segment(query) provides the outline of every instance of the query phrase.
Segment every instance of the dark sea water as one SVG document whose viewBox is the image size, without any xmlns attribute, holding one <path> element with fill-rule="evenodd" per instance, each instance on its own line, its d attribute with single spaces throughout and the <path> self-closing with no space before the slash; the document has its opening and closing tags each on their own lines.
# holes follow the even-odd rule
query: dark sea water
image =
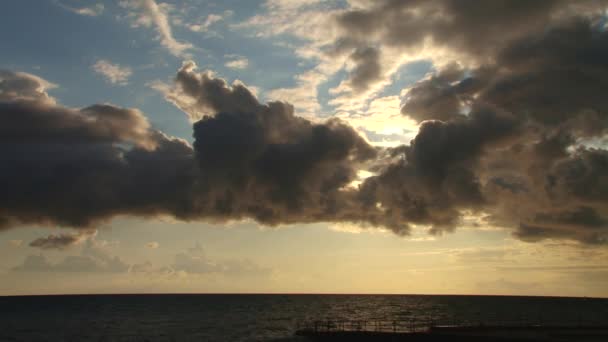
<svg viewBox="0 0 608 342">
<path fill-rule="evenodd" d="M 298 339 L 293 336 L 297 323 L 306 320 L 327 319 L 425 321 L 447 324 L 509 323 L 536 322 L 547 324 L 608 324 L 608 299 L 476 296 L 358 295 L 87 295 L 83 296 L 56 296 L 0 297 L 0 341 L 294 341 Z"/>
</svg>

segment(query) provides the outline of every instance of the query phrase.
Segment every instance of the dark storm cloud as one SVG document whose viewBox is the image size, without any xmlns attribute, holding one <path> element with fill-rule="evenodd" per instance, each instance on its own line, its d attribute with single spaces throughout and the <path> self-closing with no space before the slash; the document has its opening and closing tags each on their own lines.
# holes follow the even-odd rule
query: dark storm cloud
<svg viewBox="0 0 608 342">
<path fill-rule="evenodd" d="M 425 80 L 418 82 L 413 88 L 409 90 L 402 111 L 406 115 L 417 121 L 422 121 L 432 119 L 446 121 L 458 118 L 464 118 L 463 112 L 465 107 L 473 102 L 472 96 L 477 89 L 475 80 L 469 77 L 465 77 L 465 73 L 463 69 L 454 64 Z"/>
<path fill-rule="evenodd" d="M 594 29 L 593 22 L 579 18 L 564 23 L 538 36 L 517 41 L 497 53 L 496 61 L 468 71 L 468 76 L 464 70 L 452 65 L 426 80 L 418 82 L 408 91 L 403 113 L 419 121 L 430 119 L 450 120 L 457 117 L 469 107 L 478 104 L 489 104 L 518 116 L 522 122 L 527 121 L 550 128 L 569 128 L 571 134 L 590 136 L 603 133 L 607 124 L 608 102 L 603 92 L 608 74 L 608 33 Z M 547 135 L 554 131 L 542 131 Z"/>
<path fill-rule="evenodd" d="M 356 49 L 350 56 L 350 59 L 356 64 L 355 68 L 351 71 L 349 84 L 356 92 L 367 90 L 369 85 L 382 79 L 382 68 L 380 62 L 380 50 L 370 47 L 365 48 Z"/>
<path fill-rule="evenodd" d="M 201 171 L 200 187 L 205 199 L 203 206 L 204 215 L 224 219 L 252 217 L 261 222 L 271 225 L 294 222 L 336 221 L 356 213 L 352 203 L 353 191 L 343 189 L 356 178 L 357 167 L 375 158 L 376 151 L 350 127 L 336 119 L 317 124 L 296 116 L 291 105 L 281 102 L 259 103 L 246 87 L 240 84 L 229 86 L 221 79 L 210 79 L 208 72 L 197 73 L 191 63 L 185 63 L 176 76 L 176 90 L 171 93 L 172 99 L 185 103 L 197 103 L 187 111 L 191 116 L 204 108 L 209 114 L 194 124 L 194 146 L 197 161 Z M 365 221 L 365 212 L 346 220 Z M 215 95 L 211 100 L 208 93 L 210 88 Z"/>
<path fill-rule="evenodd" d="M 435 232 L 454 229 L 460 217 L 460 210 L 468 209 L 473 210 L 481 209 L 485 203 L 481 190 L 480 181 L 475 173 L 479 157 L 485 146 L 492 144 L 512 136 L 517 131 L 517 122 L 510 116 L 482 108 L 475 110 L 469 117 L 447 122 L 437 121 L 423 121 L 417 136 L 409 145 L 394 150 L 394 155 L 401 156 L 401 161 L 388 166 L 380 175 L 368 178 L 362 185 L 360 194 L 368 205 L 379 205 L 385 210 L 385 214 L 395 216 L 396 221 L 432 225 Z"/>
<path fill-rule="evenodd" d="M 131 215 L 152 216 L 165 214 L 181 217 L 190 213 L 186 202 L 192 183 L 192 173 L 195 168 L 190 147 L 182 141 L 159 136 L 157 149 L 150 151 L 136 148 L 126 149 L 119 145 L 82 142 L 71 144 L 49 142 L 41 143 L 3 143 L 1 149 L 3 165 L 0 169 L 0 181 L 3 185 L 3 191 L 0 197 L 0 215 L 8 226 L 13 225 L 36 224 L 86 228 L 94 226 L 116 215 Z"/>
<path fill-rule="evenodd" d="M 585 206 L 581 206 L 577 208 L 565 209 L 563 211 L 543 212 L 536 213 L 530 223 L 521 223 L 514 235 L 522 240 L 531 242 L 558 237 L 577 240 L 591 244 L 601 244 L 606 242 L 606 236 L 605 231 L 608 226 L 608 221 L 598 213 L 595 208 Z"/>
<path fill-rule="evenodd" d="M 378 45 L 401 49 L 405 52 L 416 52 L 425 44 L 435 47 L 449 50 L 465 56 L 468 61 L 484 62 L 492 60 L 498 52 L 515 40 L 536 35 L 544 30 L 557 20 L 570 16 L 574 13 L 586 16 L 602 14 L 607 1 L 595 0 L 568 1 L 564 0 L 530 1 L 520 0 L 477 1 L 469 0 L 427 0 L 423 1 L 380 0 L 376 1 L 360 1 L 361 6 L 341 12 L 335 19 L 336 28 L 341 34 L 333 49 L 346 53 L 350 50 L 364 50 Z M 364 60 L 358 60 L 351 55 L 351 60 L 355 65 L 355 70 L 366 69 Z M 376 80 L 369 78 L 367 85 L 361 82 L 355 90 L 367 89 L 368 85 Z M 353 73 L 350 77 L 352 81 L 357 74 Z"/>
<path fill-rule="evenodd" d="M 575 201 L 581 203 L 602 205 L 606 206 L 608 203 L 608 151 L 597 149 L 581 149 L 568 157 L 560 160 L 554 164 L 548 173 L 546 184 L 547 192 L 558 201 Z"/>
<path fill-rule="evenodd" d="M 82 228 L 91 227 L 113 216 L 122 214 L 151 215 L 166 214 L 180 217 L 188 207 L 182 204 L 191 186 L 191 170 L 195 169 L 192 148 L 181 140 L 170 138 L 152 129 L 144 115 L 137 110 L 121 108 L 110 105 L 96 105 L 80 109 L 67 108 L 56 104 L 44 93 L 44 81 L 29 74 L 13 73 L 14 78 L 7 84 L 2 81 L 4 99 L 0 104 L 0 181 L 3 190 L 0 196 L 0 221 L 3 227 L 28 224 L 53 225 Z M 38 89 L 40 93 L 37 97 L 30 96 L 32 89 Z M 16 82 L 15 77 L 22 77 L 26 82 Z M 36 245 L 47 246 L 41 239 Z M 11 88 L 11 83 L 20 85 Z M 39 80 L 37 85 L 31 80 Z"/>
<path fill-rule="evenodd" d="M 194 62 L 184 62 L 171 86 L 156 86 L 193 120 L 193 146 L 154 130 L 140 111 L 101 104 L 77 110 L 60 106 L 44 91 L 50 85 L 30 74 L 4 72 L 0 78 L 0 186 L 0 224 L 6 227 L 29 224 L 91 227 L 119 215 L 155 216 L 168 215 L 179 219 L 220 222 L 250 218 L 267 225 L 318 222 L 347 222 L 388 228 L 398 234 L 407 234 L 412 224 L 428 225 L 433 233 L 456 229 L 465 213 L 482 213 L 488 223 L 509 228 L 521 240 L 567 239 L 593 244 L 605 243 L 608 232 L 608 157 L 605 149 L 584 147 L 588 140 L 605 137 L 608 126 L 608 97 L 604 95 L 608 77 L 608 35 L 595 14 L 602 1 L 490 1 L 466 5 L 459 1 L 384 1 L 342 14 L 337 23 L 352 32 L 339 49 L 355 61 L 349 86 L 363 91 L 383 73 L 379 60 L 382 45 L 415 49 L 425 38 L 468 59 L 448 65 L 408 88 L 402 112 L 421 124 L 417 135 L 409 144 L 390 149 L 373 148 L 350 127 L 337 119 L 315 123 L 295 115 L 293 106 L 283 102 L 261 103 L 243 83 L 228 84 L 209 71 L 197 72 Z M 375 172 L 373 176 L 361 181 L 356 172 L 363 169 Z"/>
<path fill-rule="evenodd" d="M 130 143 L 146 148 L 153 148 L 156 143 L 154 135 L 145 116 L 139 110 L 120 108 L 110 105 L 96 105 L 77 110 L 35 102 L 18 101 L 20 102 L 0 103 L 0 111 L 3 117 L 3 124 L 0 128 L 0 141 L 4 143 L 54 143 L 67 145 L 84 142 L 92 144 L 117 143 Z"/>
<path fill-rule="evenodd" d="M 199 220 L 222 221 L 252 218 L 269 225 L 302 222 L 337 221 L 369 222 L 368 215 L 376 215 L 375 221 L 381 222 L 379 210 L 361 211 L 350 183 L 356 179 L 359 166 L 373 161 L 377 152 L 350 127 L 338 120 L 314 123 L 296 116 L 291 105 L 281 102 L 259 103 L 253 94 L 241 83 L 229 87 L 223 79 L 212 78 L 209 72 L 196 73 L 193 63 L 185 63 L 176 76 L 175 100 L 184 103 L 196 113 L 209 113 L 194 124 L 194 146 L 153 130 L 139 111 L 106 105 L 96 105 L 79 110 L 18 96 L 0 104 L 0 117 L 7 124 L 1 129 L 0 148 L 1 155 L 0 180 L 4 189 L 0 198 L 0 217 L 4 227 L 23 225 L 54 225 L 78 228 L 94 227 L 113 217 L 120 215 L 154 216 L 169 215 L 182 220 Z M 64 237 L 38 239 L 33 246 L 48 247 L 71 239 Z"/>
<path fill-rule="evenodd" d="M 475 126 L 462 127 L 461 133 L 448 145 L 450 149 L 439 149 L 437 154 L 426 148 L 420 155 L 423 160 L 447 162 L 454 158 L 468 160 L 479 157 L 479 163 L 468 165 L 468 170 L 478 182 L 478 190 L 485 202 L 484 211 L 492 213 L 492 222 L 516 228 L 515 236 L 528 242 L 552 238 L 572 239 L 587 243 L 605 243 L 608 232 L 605 189 L 606 150 L 576 147 L 583 140 L 605 136 L 608 128 L 608 102 L 602 91 L 607 87 L 608 59 L 608 33 L 599 27 L 595 18 L 577 17 L 558 20 L 548 29 L 513 40 L 495 51 L 493 60 L 468 70 L 453 65 L 414 85 L 406 95 L 403 113 L 419 121 L 433 119 L 444 120 L 423 122 L 417 138 L 405 149 L 407 161 L 416 163 L 416 156 L 409 151 L 424 135 L 430 124 L 441 127 L 475 120 L 477 108 L 486 108 L 486 113 L 501 114 L 512 122 L 501 129 L 488 122 Z M 487 131 L 491 137 L 491 127 L 497 127 L 497 132 L 505 132 L 504 139 L 476 139 L 480 131 Z M 446 132 L 436 128 L 429 134 L 429 141 L 435 143 L 445 140 Z M 430 163 L 431 167 L 424 175 L 443 172 L 442 164 Z"/>
<path fill-rule="evenodd" d="M 593 21 L 579 18 L 567 21 L 547 31 L 540 37 L 522 39 L 505 48 L 497 56 L 496 63 L 472 71 L 472 77 L 480 86 L 476 93 L 476 102 L 490 103 L 519 117 L 520 121 L 525 122 L 543 138 L 543 144 L 538 145 L 539 150 L 555 157 L 559 157 L 559 144 L 565 147 L 577 139 L 600 136 L 606 133 L 608 126 L 608 101 L 602 91 L 607 85 L 606 81 L 608 74 L 608 35 L 605 31 L 597 29 Z"/>
</svg>

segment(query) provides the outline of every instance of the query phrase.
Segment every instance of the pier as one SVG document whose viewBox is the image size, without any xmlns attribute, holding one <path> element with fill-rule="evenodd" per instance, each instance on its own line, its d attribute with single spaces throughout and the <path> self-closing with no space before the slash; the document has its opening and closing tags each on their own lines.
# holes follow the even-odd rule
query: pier
<svg viewBox="0 0 608 342">
<path fill-rule="evenodd" d="M 570 325 L 546 324 L 533 324 L 524 321 L 487 324 L 443 324 L 431 321 L 418 321 L 413 320 L 316 320 L 297 323 L 296 335 L 308 338 L 313 341 L 454 341 L 454 339 L 465 339 L 469 341 L 522 341 L 552 342 L 587 341 L 591 342 L 608 341 L 608 325 L 583 324 L 579 322 Z"/>
</svg>

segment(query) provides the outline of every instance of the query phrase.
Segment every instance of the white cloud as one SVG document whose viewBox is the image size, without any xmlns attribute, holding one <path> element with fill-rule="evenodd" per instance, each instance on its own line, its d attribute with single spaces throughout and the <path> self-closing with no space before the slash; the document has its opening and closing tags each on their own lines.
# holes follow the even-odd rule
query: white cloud
<svg viewBox="0 0 608 342">
<path fill-rule="evenodd" d="M 317 62 L 315 67 L 295 76 L 297 86 L 290 88 L 281 88 L 272 90 L 268 93 L 269 99 L 287 101 L 293 104 L 299 114 L 311 119 L 320 114 L 321 106 L 318 101 L 318 87 L 343 68 L 345 56 L 330 57 L 323 51 L 337 40 L 336 32 L 332 28 L 332 19 L 335 14 L 341 12 L 329 2 L 322 0 L 309 1 L 299 0 L 294 1 L 284 0 L 267 0 L 265 4 L 266 13 L 253 16 L 245 22 L 233 26 L 237 29 L 245 29 L 257 36 L 268 37 L 292 36 L 307 42 L 293 47 L 296 55 L 305 60 Z"/>
<path fill-rule="evenodd" d="M 185 93 L 182 85 L 175 82 L 172 85 L 159 80 L 156 80 L 145 84 L 149 87 L 163 94 L 166 100 L 174 105 L 188 115 L 191 121 L 195 122 L 199 120 L 204 116 L 213 114 L 214 113 L 207 108 L 201 108 L 197 98 L 195 98 Z M 229 87 L 240 86 L 247 88 L 256 98 L 260 90 L 255 87 L 250 87 L 238 79 L 231 83 L 233 84 Z M 182 71 L 190 72 L 198 68 L 196 63 L 190 60 L 190 61 L 183 61 Z M 217 77 L 213 71 L 209 70 L 205 70 L 194 77 L 200 79 L 204 77 L 211 79 Z"/>
<path fill-rule="evenodd" d="M 246 29 L 254 35 L 264 37 L 275 37 L 282 39 L 286 36 L 291 36 L 306 42 L 293 47 L 296 55 L 305 60 L 315 63 L 314 67 L 296 76 L 296 86 L 292 88 L 283 88 L 271 90 L 268 94 L 273 100 L 286 100 L 295 105 L 298 114 L 307 116 L 320 115 L 321 106 L 318 99 L 319 86 L 337 76 L 343 81 L 329 90 L 330 99 L 327 103 L 339 113 L 355 114 L 365 112 L 371 102 L 376 99 L 393 82 L 400 68 L 412 61 L 427 59 L 432 61 L 437 68 L 453 59 L 455 52 L 425 43 L 418 50 L 412 51 L 377 44 L 378 42 L 370 42 L 369 47 L 380 46 L 377 62 L 380 67 L 375 78 L 365 83 L 365 87 L 354 87 L 352 77 L 357 67 L 350 55 L 349 49 L 340 45 L 348 42 L 344 42 L 344 34 L 336 25 L 336 18 L 347 10 L 359 9 L 372 6 L 374 2 L 348 1 L 346 9 L 331 1 L 319 0 L 312 1 L 298 0 L 266 0 L 264 7 L 265 12 L 254 16 L 242 23 L 232 26 L 237 29 Z M 347 76 L 341 76 L 342 71 Z"/>
<path fill-rule="evenodd" d="M 296 86 L 292 88 L 280 88 L 271 90 L 268 94 L 269 99 L 273 100 L 286 101 L 293 104 L 299 115 L 304 116 L 313 121 L 315 117 L 319 112 L 321 107 L 317 99 L 319 85 L 326 81 L 327 81 L 327 75 L 314 69 L 306 72 L 295 77 L 296 81 Z"/>
<path fill-rule="evenodd" d="M 187 57 L 185 51 L 193 48 L 192 44 L 185 42 L 178 42 L 173 36 L 172 29 L 169 23 L 169 14 L 170 6 L 166 4 L 159 5 L 153 0 L 126 0 L 119 2 L 122 7 L 130 9 L 129 17 L 133 19 L 132 26 L 137 27 L 141 26 L 150 27 L 154 26 L 158 34 L 158 38 L 163 46 L 173 55 L 179 57 Z"/>
<path fill-rule="evenodd" d="M 130 76 L 132 75 L 132 70 L 128 67 L 124 67 L 117 64 L 112 64 L 109 60 L 99 59 L 96 63 L 92 65 L 92 69 L 97 73 L 101 75 L 109 82 L 113 84 L 122 85 L 126 85 Z"/>
<path fill-rule="evenodd" d="M 204 27 L 202 25 L 198 24 L 192 24 L 187 26 L 189 30 L 193 31 L 194 32 L 201 32 L 205 31 Z"/>
<path fill-rule="evenodd" d="M 203 32 L 208 30 L 210 26 L 224 19 L 221 15 L 213 14 L 209 14 L 205 20 L 202 24 L 195 24 L 187 25 L 187 26 L 191 31 L 196 32 Z"/>
<path fill-rule="evenodd" d="M 152 242 L 148 242 L 146 245 L 146 247 L 151 249 L 155 249 L 159 248 L 160 244 L 158 242 L 154 241 Z"/>
<path fill-rule="evenodd" d="M 206 19 L 203 25 L 203 26 L 207 28 L 213 24 L 222 20 L 223 18 L 222 16 L 214 14 L 209 14 Z"/>
<path fill-rule="evenodd" d="M 245 69 L 247 68 L 249 64 L 249 60 L 247 58 L 243 57 L 239 57 L 234 59 L 233 59 L 225 63 L 225 66 L 232 69 Z"/>
<path fill-rule="evenodd" d="M 99 3 L 88 7 L 82 7 L 78 8 L 65 5 L 61 3 L 58 3 L 58 5 L 67 10 L 76 14 L 82 15 L 85 16 L 97 16 L 101 15 L 104 11 L 105 8 L 103 4 Z"/>
</svg>

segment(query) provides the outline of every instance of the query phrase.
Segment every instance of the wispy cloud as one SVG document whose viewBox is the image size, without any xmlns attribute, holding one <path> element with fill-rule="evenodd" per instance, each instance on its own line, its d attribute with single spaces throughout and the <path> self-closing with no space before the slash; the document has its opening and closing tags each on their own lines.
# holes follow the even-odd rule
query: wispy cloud
<svg viewBox="0 0 608 342">
<path fill-rule="evenodd" d="M 92 239 L 96 236 L 97 232 L 96 230 L 86 230 L 75 233 L 63 234 L 51 234 L 46 237 L 38 238 L 29 243 L 29 247 L 34 247 L 46 250 L 54 249 L 61 250 L 80 244 L 89 239 Z"/>
<path fill-rule="evenodd" d="M 85 7 L 74 7 L 68 6 L 59 2 L 57 2 L 58 5 L 63 8 L 73 13 L 85 16 L 90 16 L 92 17 L 101 15 L 104 11 L 105 8 L 103 4 L 99 3 L 91 6 Z"/>
<path fill-rule="evenodd" d="M 201 245 L 197 243 L 193 248 L 190 248 L 186 251 L 176 254 L 174 262 L 169 268 L 175 272 L 181 272 L 189 274 L 221 274 L 231 276 L 268 276 L 272 273 L 272 269 L 260 266 L 247 259 L 241 260 L 234 259 L 228 260 L 217 260 L 207 257 Z"/>
<path fill-rule="evenodd" d="M 91 272 L 118 273 L 127 272 L 130 266 L 117 256 L 112 256 L 103 242 L 99 242 L 92 237 L 86 241 L 79 255 L 71 255 L 67 256 L 62 260 L 56 263 L 51 262 L 45 255 L 28 255 L 21 264 L 12 268 L 12 271 L 19 272 Z"/>
<path fill-rule="evenodd" d="M 130 9 L 129 17 L 133 19 L 132 26 L 137 27 L 141 26 L 150 27 L 154 26 L 158 34 L 158 38 L 163 46 L 174 56 L 181 57 L 185 57 L 185 51 L 193 48 L 192 44 L 185 42 L 181 42 L 175 39 L 171 28 L 168 13 L 171 7 L 166 4 L 158 4 L 153 0 L 127 0 L 119 2 L 122 7 Z"/>
<path fill-rule="evenodd" d="M 187 26 L 191 31 L 196 32 L 204 32 L 208 30 L 210 26 L 224 19 L 223 16 L 215 14 L 209 14 L 203 23 L 199 24 L 192 24 Z"/>
<path fill-rule="evenodd" d="M 107 60 L 101 59 L 92 65 L 92 69 L 97 73 L 101 75 L 109 82 L 113 84 L 122 85 L 126 85 L 130 76 L 133 74 L 131 68 L 122 66 L 118 64 L 114 64 Z"/>
<path fill-rule="evenodd" d="M 236 57 L 232 57 L 233 59 L 226 62 L 225 66 L 232 69 L 246 69 L 249 65 L 249 61 L 247 58 L 240 56 Z"/>
</svg>

